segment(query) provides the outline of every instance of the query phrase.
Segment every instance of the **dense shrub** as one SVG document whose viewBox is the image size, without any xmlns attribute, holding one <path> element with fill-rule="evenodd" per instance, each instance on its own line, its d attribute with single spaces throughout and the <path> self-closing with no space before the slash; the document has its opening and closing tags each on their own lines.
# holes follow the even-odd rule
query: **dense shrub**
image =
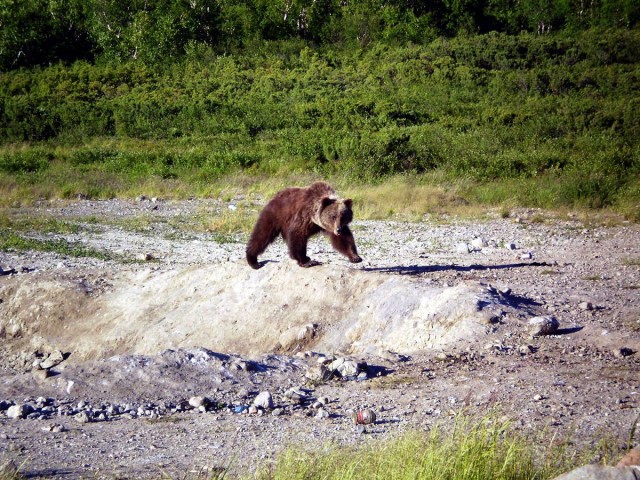
<svg viewBox="0 0 640 480">
<path fill-rule="evenodd" d="M 391 46 L 380 42 L 358 50 L 301 49 L 297 54 L 281 43 L 277 50 L 253 55 L 218 55 L 208 48 L 194 48 L 186 59 L 155 68 L 134 62 L 91 65 L 85 62 L 3 74 L 0 78 L 0 171 L 6 174 L 41 171 L 55 159 L 73 169 L 114 175 L 207 181 L 238 170 L 264 175 L 310 170 L 320 175 L 340 175 L 363 181 L 376 181 L 389 175 L 428 173 L 437 170 L 450 178 L 464 178 L 484 183 L 502 179 L 571 178 L 576 179 L 558 200 L 581 199 L 596 206 L 610 204 L 637 179 L 640 130 L 638 90 L 640 83 L 640 30 L 591 30 L 572 35 L 489 34 L 436 39 L 424 45 Z"/>
</svg>

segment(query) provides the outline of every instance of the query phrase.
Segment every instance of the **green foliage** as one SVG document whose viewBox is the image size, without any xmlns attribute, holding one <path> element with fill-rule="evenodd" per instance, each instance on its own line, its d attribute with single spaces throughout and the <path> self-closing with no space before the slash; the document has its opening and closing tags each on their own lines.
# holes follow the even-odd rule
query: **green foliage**
<svg viewBox="0 0 640 480">
<path fill-rule="evenodd" d="M 578 31 L 596 27 L 613 28 L 634 28 L 640 19 L 640 3 L 630 0 L 603 0 L 584 2 L 537 0 L 439 0 L 427 2 L 396 0 L 354 0 L 347 2 L 336 0 L 156 0 L 152 1 L 134 0 L 124 2 L 117 0 L 4 0 L 0 6 L 0 72 L 25 66 L 50 65 L 60 61 L 67 63 L 82 59 L 115 62 L 133 61 L 161 65 L 174 62 L 195 48 L 206 47 L 220 53 L 255 52 L 272 42 L 297 43 L 326 48 L 361 48 L 381 42 L 390 45 L 402 45 L 408 42 L 427 44 L 438 36 L 498 32 L 516 34 L 525 31 L 543 34 L 559 31 Z"/>
<path fill-rule="evenodd" d="M 158 68 L 137 62 L 90 65 L 86 61 L 0 75 L 0 187 L 13 188 L 50 181 L 63 183 L 44 194 L 112 196 L 141 183 L 164 182 L 179 190 L 205 191 L 204 185 L 240 171 L 252 176 L 313 174 L 373 183 L 397 174 L 439 175 L 440 180 L 490 184 L 499 181 L 530 186 L 510 194 L 528 204 L 605 206 L 618 205 L 631 213 L 638 195 L 640 120 L 636 85 L 640 84 L 640 30 L 594 30 L 569 35 L 489 34 L 436 39 L 425 45 L 394 46 L 372 42 L 367 49 L 339 50 L 299 48 L 301 44 L 275 40 L 271 48 L 254 55 L 220 55 L 200 42 L 187 45 L 187 58 Z M 506 192 L 486 196 L 479 187 L 474 195 L 492 202 L 505 200 Z M 402 9 L 390 10 L 385 15 L 400 15 Z"/>
<path fill-rule="evenodd" d="M 92 0 L 88 2 L 87 22 L 89 33 L 95 42 L 98 50 L 107 59 L 125 61 L 131 59 L 154 63 L 163 63 L 183 55 L 189 41 L 201 42 L 212 45 L 218 41 L 220 8 L 218 2 L 207 0 L 195 2 L 186 2 L 182 0 L 157 0 L 153 2 L 134 0 L 126 3 L 116 0 Z"/>
<path fill-rule="evenodd" d="M 0 172 L 12 175 L 16 175 L 34 173 L 46 170 L 49 165 L 49 161 L 53 158 L 51 154 L 39 149 L 32 149 L 23 151 L 11 152 L 7 152 L 0 154 Z"/>
</svg>

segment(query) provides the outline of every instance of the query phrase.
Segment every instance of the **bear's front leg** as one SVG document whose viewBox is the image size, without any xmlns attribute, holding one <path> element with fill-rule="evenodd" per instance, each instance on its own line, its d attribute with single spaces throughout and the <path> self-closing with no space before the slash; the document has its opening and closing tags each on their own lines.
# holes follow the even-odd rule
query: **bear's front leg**
<svg viewBox="0 0 640 480">
<path fill-rule="evenodd" d="M 354 238 L 350 230 L 347 226 L 342 227 L 339 236 L 331 232 L 327 232 L 329 236 L 334 249 L 348 258 L 351 263 L 357 263 L 362 262 L 362 258 L 358 254 Z"/>
</svg>

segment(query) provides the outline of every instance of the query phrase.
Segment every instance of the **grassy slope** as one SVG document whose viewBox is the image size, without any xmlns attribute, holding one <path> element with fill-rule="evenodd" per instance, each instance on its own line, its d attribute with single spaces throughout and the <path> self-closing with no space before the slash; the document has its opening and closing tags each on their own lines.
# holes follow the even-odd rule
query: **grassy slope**
<svg viewBox="0 0 640 480">
<path fill-rule="evenodd" d="M 139 64 L 54 66 L 40 70 L 10 72 L 0 77 L 2 123 L 8 127 L 0 133 L 0 190 L 3 205 L 40 198 L 87 196 L 92 198 L 131 197 L 140 194 L 174 197 L 231 195 L 233 191 L 255 191 L 268 195 L 283 185 L 325 178 L 365 200 L 372 217 L 401 212 L 413 216 L 467 204 L 510 207 L 581 208 L 611 207 L 637 221 L 640 202 L 640 116 L 637 112 L 640 77 L 640 32 L 635 30 L 588 31 L 573 36 L 491 35 L 435 41 L 428 46 L 374 46 L 365 51 L 289 51 L 282 46 L 269 53 L 220 58 L 203 49 L 175 64 L 156 69 Z M 376 196 L 383 182 L 400 193 L 386 204 Z"/>
<path fill-rule="evenodd" d="M 586 32 L 574 38 L 493 35 L 434 42 L 430 46 L 375 47 L 365 52 L 279 53 L 241 58 L 215 57 L 208 52 L 160 70 L 134 64 L 115 66 L 91 66 L 85 64 L 3 74 L 0 78 L 2 125 L 0 152 L 0 204 L 5 206 L 44 197 L 132 197 L 143 194 L 182 199 L 191 195 L 232 197 L 235 192 L 270 194 L 285 185 L 326 177 L 358 202 L 358 218 L 377 218 L 400 214 L 407 218 L 419 218 L 426 212 L 466 212 L 479 206 L 569 208 L 612 208 L 640 220 L 640 118 L 638 106 L 640 34 L 636 31 Z M 330 450 L 326 455 L 284 454 L 275 470 L 263 473 L 265 478 L 544 478 L 591 459 L 573 459 L 560 450 L 547 457 L 524 439 L 503 434 L 503 427 L 467 425 L 455 435 L 440 438 L 436 432 L 359 450 Z M 0 243 L 6 248 L 40 248 L 72 254 L 100 256 L 100 252 L 76 251 L 70 245 L 32 240 L 22 232 L 34 229 L 3 216 Z M 246 230 L 251 225 L 240 216 L 217 220 L 213 230 Z M 55 232 L 68 227 L 54 224 Z"/>
</svg>

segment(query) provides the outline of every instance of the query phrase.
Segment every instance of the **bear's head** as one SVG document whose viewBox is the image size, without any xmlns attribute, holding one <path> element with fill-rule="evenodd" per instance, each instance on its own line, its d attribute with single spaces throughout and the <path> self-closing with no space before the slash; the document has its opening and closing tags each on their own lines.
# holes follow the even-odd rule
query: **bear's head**
<svg viewBox="0 0 640 480">
<path fill-rule="evenodd" d="M 352 199 L 343 199 L 332 197 L 324 197 L 321 202 L 320 208 L 314 220 L 322 228 L 336 235 L 340 235 L 342 231 L 353 219 L 352 203 Z"/>
</svg>

